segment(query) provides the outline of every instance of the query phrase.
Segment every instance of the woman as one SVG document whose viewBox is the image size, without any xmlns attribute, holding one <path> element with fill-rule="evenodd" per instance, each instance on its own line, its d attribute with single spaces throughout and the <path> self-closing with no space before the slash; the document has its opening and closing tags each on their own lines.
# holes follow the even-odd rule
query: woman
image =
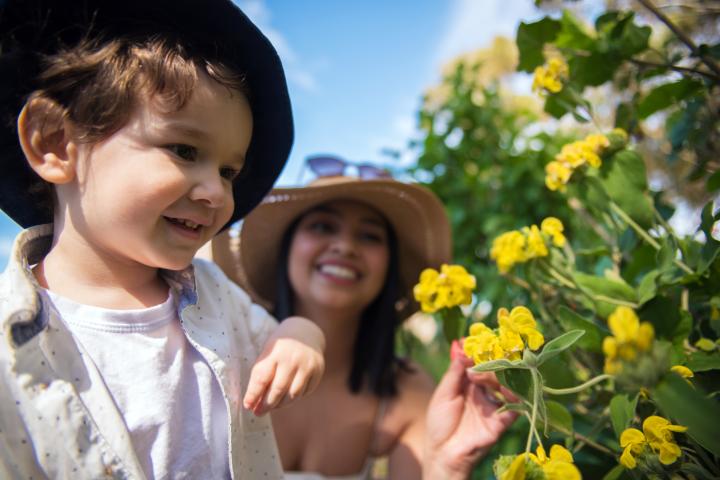
<svg viewBox="0 0 720 480">
<path fill-rule="evenodd" d="M 230 276 L 256 293 L 257 299 L 266 302 L 279 320 L 290 315 L 302 315 L 318 323 L 326 337 L 326 374 L 314 393 L 285 409 L 274 411 L 272 418 L 287 479 L 366 479 L 374 457 L 389 456 L 389 478 L 467 478 L 475 463 L 515 418 L 513 412 L 495 413 L 498 406 L 490 390 L 500 388 L 493 376 L 467 376 L 465 359 L 454 360 L 433 396 L 434 384 L 420 367 L 395 356 L 394 335 L 402 319 L 417 308 L 410 293 L 422 269 L 450 261 L 451 252 L 450 228 L 441 202 L 428 189 L 387 179 L 363 180 L 351 177 L 337 176 L 318 179 L 307 187 L 276 189 L 244 221 L 238 246 L 225 237 L 214 240 L 213 257 Z"/>
</svg>

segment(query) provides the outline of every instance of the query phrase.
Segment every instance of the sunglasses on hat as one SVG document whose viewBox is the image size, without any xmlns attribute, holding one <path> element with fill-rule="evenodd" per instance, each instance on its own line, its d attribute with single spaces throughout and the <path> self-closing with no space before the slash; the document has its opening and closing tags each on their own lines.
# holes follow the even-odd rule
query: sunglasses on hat
<svg viewBox="0 0 720 480">
<path fill-rule="evenodd" d="M 385 178 L 392 178 L 391 174 L 387 169 L 366 163 L 351 163 L 339 157 L 331 155 L 318 155 L 307 157 L 306 164 L 314 174 L 320 177 L 343 176 L 349 167 L 354 167 L 359 178 L 367 180 Z"/>
</svg>

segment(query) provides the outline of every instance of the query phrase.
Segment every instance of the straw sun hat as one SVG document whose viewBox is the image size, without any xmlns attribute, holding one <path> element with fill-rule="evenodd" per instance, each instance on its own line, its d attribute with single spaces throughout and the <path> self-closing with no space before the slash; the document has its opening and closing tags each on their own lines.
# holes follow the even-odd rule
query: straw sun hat
<svg viewBox="0 0 720 480">
<path fill-rule="evenodd" d="M 437 268 L 451 259 L 451 238 L 449 222 L 443 206 L 437 197 L 426 188 L 389 179 L 362 180 L 354 177 L 338 176 L 321 178 L 304 187 L 275 189 L 244 220 L 240 234 L 239 255 L 242 270 L 235 278 L 240 276 L 245 284 L 261 303 L 271 306 L 275 299 L 275 282 L 282 239 L 289 226 L 300 216 L 317 205 L 336 200 L 350 200 L 363 203 L 378 211 L 391 225 L 397 237 L 401 289 L 409 302 L 403 310 L 415 305 L 412 295 L 412 287 L 417 283 L 419 275 L 424 268 L 431 267 Z"/>
</svg>

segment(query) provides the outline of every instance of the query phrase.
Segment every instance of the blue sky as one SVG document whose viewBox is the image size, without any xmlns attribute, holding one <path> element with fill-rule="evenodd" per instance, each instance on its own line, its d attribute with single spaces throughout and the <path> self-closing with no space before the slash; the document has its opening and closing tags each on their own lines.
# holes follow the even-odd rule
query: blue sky
<svg viewBox="0 0 720 480">
<path fill-rule="evenodd" d="M 423 92 L 440 79 L 440 67 L 458 54 L 488 45 L 495 35 L 502 34 L 513 37 L 519 21 L 538 17 L 531 0 L 388 0 L 341 1 L 319 0 L 235 0 L 273 42 L 285 66 L 294 112 L 296 136 L 290 159 L 277 184 L 290 185 L 306 182 L 311 176 L 302 169 L 304 158 L 315 153 L 336 153 L 350 160 L 395 165 L 381 152 L 384 148 L 403 149 L 415 130 L 415 117 Z M 4 268 L 13 238 L 20 228 L 0 212 L 0 267 Z"/>
</svg>

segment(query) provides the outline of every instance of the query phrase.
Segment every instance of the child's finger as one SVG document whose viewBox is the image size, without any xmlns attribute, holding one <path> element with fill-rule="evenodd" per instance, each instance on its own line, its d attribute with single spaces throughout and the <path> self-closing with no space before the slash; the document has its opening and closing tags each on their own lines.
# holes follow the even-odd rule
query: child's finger
<svg viewBox="0 0 720 480">
<path fill-rule="evenodd" d="M 276 370 L 275 375 L 269 388 L 262 408 L 263 412 L 265 412 L 277 406 L 289 390 L 292 381 L 296 374 L 297 368 L 289 368 L 281 364 Z"/>
<path fill-rule="evenodd" d="M 310 378 L 306 371 L 298 370 L 288 390 L 287 399 L 292 400 L 298 398 L 304 394 L 310 384 L 309 382 Z"/>
<path fill-rule="evenodd" d="M 245 396 L 243 400 L 243 404 L 245 408 L 254 411 L 264 396 L 273 379 L 277 367 L 277 363 L 271 360 L 266 359 L 255 364 L 252 368 L 250 378 Z"/>
</svg>

